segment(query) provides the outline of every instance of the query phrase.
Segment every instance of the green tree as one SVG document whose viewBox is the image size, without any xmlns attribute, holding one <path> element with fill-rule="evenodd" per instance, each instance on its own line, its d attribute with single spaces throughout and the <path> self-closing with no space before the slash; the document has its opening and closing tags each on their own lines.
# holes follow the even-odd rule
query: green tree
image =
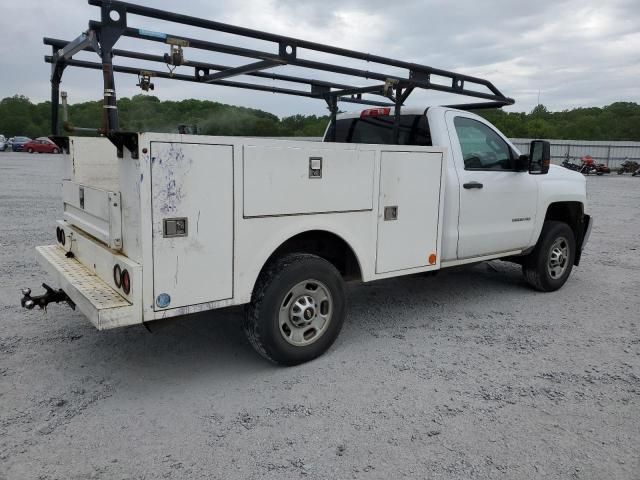
<svg viewBox="0 0 640 480">
<path fill-rule="evenodd" d="M 282 118 L 260 110 L 228 105 L 216 102 L 191 99 L 176 101 L 162 101 L 153 95 L 136 95 L 130 98 L 118 99 L 120 129 L 138 131 L 176 132 L 179 125 L 198 125 L 200 133 L 214 135 L 286 136 L 318 137 L 323 135 L 328 122 L 328 116 L 304 115 L 294 115 Z M 529 138 L 596 140 L 631 140 L 640 141 L 640 105 L 632 102 L 617 102 L 602 108 L 594 107 L 552 112 L 543 105 L 538 105 L 529 113 L 508 112 L 498 109 L 478 112 L 510 138 Z M 51 102 L 33 103 L 24 96 L 16 95 L 0 100 L 0 132 L 6 136 L 26 135 L 31 137 L 44 136 L 50 133 Z M 69 118 L 72 125 L 79 127 L 100 128 L 102 119 L 102 103 L 97 101 L 69 105 Z"/>
</svg>

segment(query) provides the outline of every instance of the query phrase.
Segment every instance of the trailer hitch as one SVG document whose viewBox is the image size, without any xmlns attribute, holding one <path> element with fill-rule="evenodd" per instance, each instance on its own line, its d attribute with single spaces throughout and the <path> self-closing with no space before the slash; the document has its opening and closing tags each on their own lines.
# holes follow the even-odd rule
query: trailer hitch
<svg viewBox="0 0 640 480">
<path fill-rule="evenodd" d="M 62 289 L 55 290 L 44 282 L 42 286 L 46 291 L 44 294 L 31 297 L 31 289 L 27 288 L 23 289 L 21 293 L 23 295 L 21 302 L 22 307 L 30 310 L 38 306 L 42 309 L 45 309 L 49 303 L 55 303 L 66 302 L 75 311 L 75 304 Z"/>
</svg>

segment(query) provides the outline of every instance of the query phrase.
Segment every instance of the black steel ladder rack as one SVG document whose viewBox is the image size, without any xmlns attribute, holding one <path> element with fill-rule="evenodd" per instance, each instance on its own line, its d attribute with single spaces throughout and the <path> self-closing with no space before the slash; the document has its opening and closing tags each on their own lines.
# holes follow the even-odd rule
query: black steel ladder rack
<svg viewBox="0 0 640 480">
<path fill-rule="evenodd" d="M 333 138 L 339 101 L 382 107 L 394 107 L 395 138 L 398 139 L 401 108 L 415 89 L 431 90 L 480 99 L 484 102 L 453 105 L 463 109 L 496 108 L 513 104 L 514 100 L 505 96 L 488 80 L 422 65 L 290 37 L 232 25 L 115 0 L 88 0 L 89 4 L 100 8 L 100 21 L 90 21 L 88 30 L 72 41 L 44 37 L 44 44 L 51 46 L 52 54 L 44 57 L 51 66 L 52 135 L 60 135 L 58 112 L 60 85 L 65 68 L 69 66 L 103 71 L 104 93 L 102 127 L 97 133 L 111 136 L 119 131 L 114 73 L 138 75 L 141 89 L 153 88 L 151 78 L 160 78 L 210 84 L 326 100 L 331 116 L 329 139 Z M 270 42 L 275 46 L 274 51 L 264 51 L 161 32 L 129 27 L 129 16 L 139 16 L 226 33 L 241 37 Z M 237 67 L 185 59 L 184 51 L 191 48 L 251 59 L 250 63 Z M 292 65 L 313 72 L 327 72 L 350 78 L 354 85 L 276 73 L 270 70 L 285 65 Z M 167 44 L 170 50 L 168 54 L 156 55 L 141 51 L 124 50 L 113 48 L 122 36 L 146 41 Z M 304 58 L 304 51 L 328 53 L 338 60 L 362 60 L 375 65 L 376 69 L 364 70 L 337 63 L 320 62 Z M 119 57 L 166 64 L 170 70 L 158 70 L 113 64 L 113 57 Z M 241 75 L 251 78 L 268 79 L 303 85 L 308 88 L 289 88 L 228 79 Z M 83 50 L 97 53 L 100 61 L 77 60 L 72 57 Z M 402 72 L 391 74 L 380 70 L 386 66 Z M 183 67 L 180 73 L 173 72 L 179 67 Z M 360 85 L 365 79 L 369 85 Z M 183 72 L 187 67 L 191 73 Z"/>
</svg>

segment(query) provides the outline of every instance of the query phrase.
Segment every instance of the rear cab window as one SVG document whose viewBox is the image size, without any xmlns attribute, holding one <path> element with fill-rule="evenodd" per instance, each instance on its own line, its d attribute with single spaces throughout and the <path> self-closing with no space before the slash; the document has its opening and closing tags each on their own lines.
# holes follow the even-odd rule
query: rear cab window
<svg viewBox="0 0 640 480">
<path fill-rule="evenodd" d="M 338 119 L 336 125 L 336 137 L 335 142 L 342 143 L 385 144 L 394 144 L 393 132 L 394 120 L 394 115 L 385 115 L 373 116 L 363 115 L 359 118 L 350 118 Z M 425 114 L 417 115 L 405 114 L 400 117 L 399 145 L 433 146 L 426 116 Z M 332 141 L 326 138 L 325 141 Z"/>
</svg>

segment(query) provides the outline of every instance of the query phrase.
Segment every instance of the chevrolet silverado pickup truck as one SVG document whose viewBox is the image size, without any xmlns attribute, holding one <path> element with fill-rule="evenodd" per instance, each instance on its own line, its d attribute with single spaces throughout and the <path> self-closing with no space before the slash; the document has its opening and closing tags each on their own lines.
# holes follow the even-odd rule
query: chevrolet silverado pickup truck
<svg viewBox="0 0 640 480">
<path fill-rule="evenodd" d="M 45 285 L 46 293 L 34 296 L 25 288 L 21 305 L 29 309 L 63 301 L 82 311 L 99 330 L 138 325 L 236 305 L 246 305 L 243 326 L 252 345 L 265 358 L 284 365 L 300 364 L 324 353 L 337 338 L 346 316 L 345 281 L 374 281 L 500 258 L 521 264 L 526 280 L 537 290 L 548 292 L 561 288 L 580 259 L 591 228 L 583 175 L 550 164 L 549 142 L 535 140 L 524 154 L 490 123 L 472 112 L 477 108 L 506 106 L 514 103 L 486 80 L 409 63 L 116 1 L 88 0 L 101 8 L 102 20 L 73 41 L 44 39 L 54 53 L 45 59 L 52 64 L 52 137 L 67 154 L 62 190 L 64 209 L 52 244 L 36 249 L 56 288 Z M 206 83 L 326 100 L 331 116 L 323 142 L 124 131 L 119 129 L 113 72 L 138 75 L 138 87 L 149 89 L 154 78 Z M 105 88 L 103 126 L 94 137 L 60 136 L 57 115 L 61 71 L 70 66 L 102 70 Z M 276 43 L 277 53 L 258 51 L 129 27 L 127 17 L 136 15 L 190 25 Z M 303 59 L 299 51 L 303 48 L 410 70 L 405 76 Z M 491 102 L 422 108 L 404 106 L 415 88 L 480 98 Z M 284 64 L 378 81 L 362 87 L 264 71 Z M 247 66 L 233 67 L 184 60 L 187 46 L 259 59 Z M 111 48 L 122 35 L 168 45 L 169 53 L 162 56 Z M 111 61 L 117 56 L 169 63 L 175 69 L 193 69 L 192 74 L 118 66 Z M 310 86 L 310 91 L 227 80 L 235 76 L 262 77 Z M 345 114 L 338 113 L 337 102 L 365 104 L 368 108 Z M 98 53 L 101 63 L 72 58 L 83 50 Z"/>
</svg>

